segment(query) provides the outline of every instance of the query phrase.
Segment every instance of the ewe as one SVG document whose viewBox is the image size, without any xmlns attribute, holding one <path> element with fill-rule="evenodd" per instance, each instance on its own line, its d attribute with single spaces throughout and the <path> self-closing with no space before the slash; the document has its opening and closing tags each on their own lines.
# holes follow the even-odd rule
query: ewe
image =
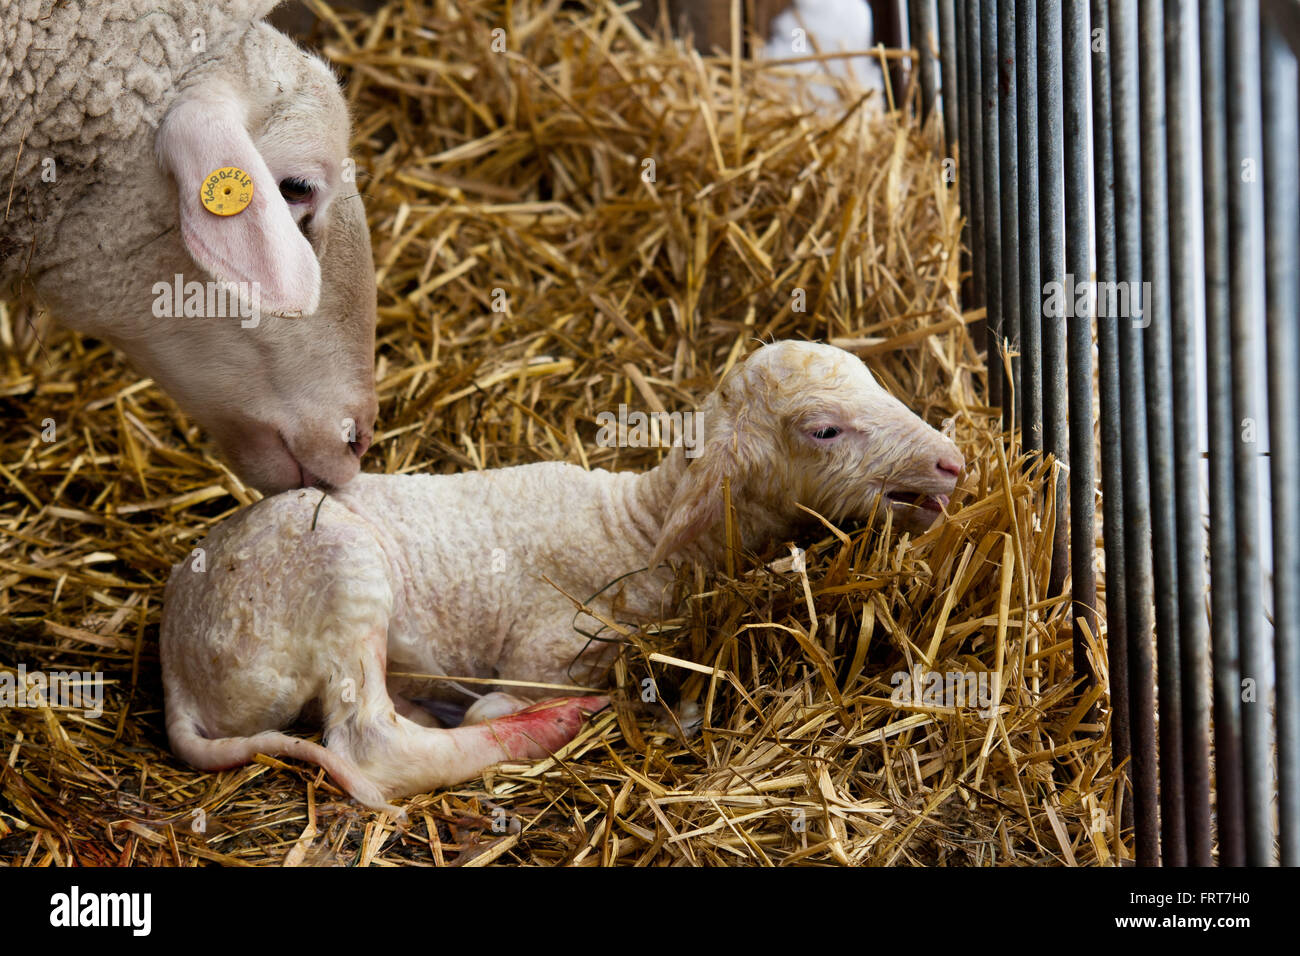
<svg viewBox="0 0 1300 956">
<path fill-rule="evenodd" d="M 350 133 L 346 106 L 331 70 L 260 20 L 273 0 L 107 0 L 101 3 L 51 3 L 46 0 L 7 0 L 0 9 L 0 170 L 9 212 L 0 227 L 0 295 L 32 296 L 72 328 L 111 342 L 209 432 L 242 478 L 266 493 L 315 484 L 343 485 L 354 476 L 371 437 L 376 409 L 373 374 L 376 292 L 368 229 L 347 153 Z M 212 174 L 233 166 L 240 172 L 217 184 L 238 183 L 251 201 L 239 212 L 211 212 L 200 195 Z"/>
</svg>

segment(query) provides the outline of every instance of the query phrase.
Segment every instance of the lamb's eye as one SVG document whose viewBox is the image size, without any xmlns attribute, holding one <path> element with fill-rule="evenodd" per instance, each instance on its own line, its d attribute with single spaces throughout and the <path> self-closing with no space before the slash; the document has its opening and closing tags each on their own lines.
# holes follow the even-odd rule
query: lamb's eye
<svg viewBox="0 0 1300 956">
<path fill-rule="evenodd" d="M 300 203 L 308 201 L 312 196 L 314 190 L 311 184 L 301 179 L 289 177 L 280 181 L 279 188 L 282 196 L 288 203 Z"/>
<path fill-rule="evenodd" d="M 841 434 L 841 429 L 837 427 L 831 426 L 817 430 L 812 433 L 813 438 L 821 440 L 829 440 L 834 438 Z"/>
</svg>

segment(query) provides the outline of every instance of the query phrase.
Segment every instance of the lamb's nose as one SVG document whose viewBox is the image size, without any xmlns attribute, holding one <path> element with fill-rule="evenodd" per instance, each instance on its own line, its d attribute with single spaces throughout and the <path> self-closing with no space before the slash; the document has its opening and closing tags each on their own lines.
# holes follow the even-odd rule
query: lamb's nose
<svg viewBox="0 0 1300 956">
<path fill-rule="evenodd" d="M 936 464 L 937 470 L 955 478 L 960 478 L 964 465 L 964 461 L 952 458 L 940 458 Z"/>
</svg>

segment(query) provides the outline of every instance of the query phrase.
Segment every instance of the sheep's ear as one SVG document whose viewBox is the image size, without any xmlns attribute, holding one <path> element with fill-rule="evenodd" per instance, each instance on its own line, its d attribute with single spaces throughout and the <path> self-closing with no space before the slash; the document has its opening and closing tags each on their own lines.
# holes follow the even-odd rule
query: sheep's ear
<svg viewBox="0 0 1300 956">
<path fill-rule="evenodd" d="M 182 241 L 196 263 L 220 282 L 249 283 L 263 312 L 288 315 L 314 313 L 318 307 L 321 283 L 320 266 L 313 249 L 296 224 L 274 178 L 245 128 L 245 108 L 235 92 L 224 83 L 211 83 L 188 89 L 169 109 L 158 131 L 156 143 L 160 164 L 173 175 L 178 189 Z M 240 212 L 223 217 L 207 210 L 201 200 L 201 188 L 212 171 L 233 166 L 247 173 L 253 181 L 252 202 Z"/>
<path fill-rule="evenodd" d="M 724 500 L 723 485 L 725 479 L 731 479 L 734 485 L 736 457 L 724 438 L 718 438 L 705 445 L 703 454 L 687 467 L 674 492 L 657 545 L 650 561 L 650 568 L 658 566 L 663 560 L 687 547 L 721 520 Z"/>
</svg>

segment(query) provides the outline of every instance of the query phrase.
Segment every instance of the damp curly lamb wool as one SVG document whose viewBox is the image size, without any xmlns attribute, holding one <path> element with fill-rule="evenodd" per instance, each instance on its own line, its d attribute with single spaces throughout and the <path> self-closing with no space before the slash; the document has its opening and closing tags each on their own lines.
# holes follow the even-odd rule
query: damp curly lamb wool
<svg viewBox="0 0 1300 956">
<path fill-rule="evenodd" d="M 342 485 L 358 471 L 357 458 L 368 443 L 376 408 L 373 381 L 375 284 L 366 219 L 347 154 L 350 135 L 346 105 L 330 68 L 260 20 L 276 3 L 267 0 L 209 3 L 192 0 L 109 0 L 97 3 L 15 0 L 0 7 L 0 175 L 8 211 L 0 228 L 0 294 L 33 298 L 67 326 L 112 342 L 210 432 L 226 456 L 247 481 L 268 492 L 320 481 Z M 250 205 L 237 215 L 216 216 L 200 204 L 200 187 L 214 169 L 238 167 L 254 185 Z"/>
<path fill-rule="evenodd" d="M 965 462 L 955 445 L 886 392 L 856 356 L 825 344 L 782 342 L 759 347 L 701 406 L 703 447 L 694 459 L 678 448 L 647 473 L 609 472 L 553 462 L 453 475 L 361 476 L 333 495 L 294 490 L 258 503 L 218 526 L 172 574 L 166 590 L 161 642 L 168 729 L 174 752 L 199 769 L 218 769 L 246 762 L 259 752 L 318 762 L 361 803 L 390 810 L 386 800 L 458 782 L 503 759 L 540 756 L 575 733 L 583 713 L 601 702 L 585 697 L 509 715 L 527 702 L 494 691 L 469 708 L 467 727 L 434 729 L 414 701 L 463 695 L 454 684 L 388 674 L 395 672 L 583 686 L 603 683 L 612 645 L 587 639 L 604 621 L 653 621 L 673 612 L 674 573 L 660 561 L 678 555 L 715 563 L 721 555 L 724 483 L 729 486 L 740 547 L 751 549 L 781 540 L 809 518 L 801 504 L 834 521 L 869 516 L 880 498 L 927 526 L 946 504 Z M 325 746 L 279 732 L 312 703 L 321 705 Z M 574 599 L 592 608 L 595 618 L 576 614 Z"/>
</svg>

